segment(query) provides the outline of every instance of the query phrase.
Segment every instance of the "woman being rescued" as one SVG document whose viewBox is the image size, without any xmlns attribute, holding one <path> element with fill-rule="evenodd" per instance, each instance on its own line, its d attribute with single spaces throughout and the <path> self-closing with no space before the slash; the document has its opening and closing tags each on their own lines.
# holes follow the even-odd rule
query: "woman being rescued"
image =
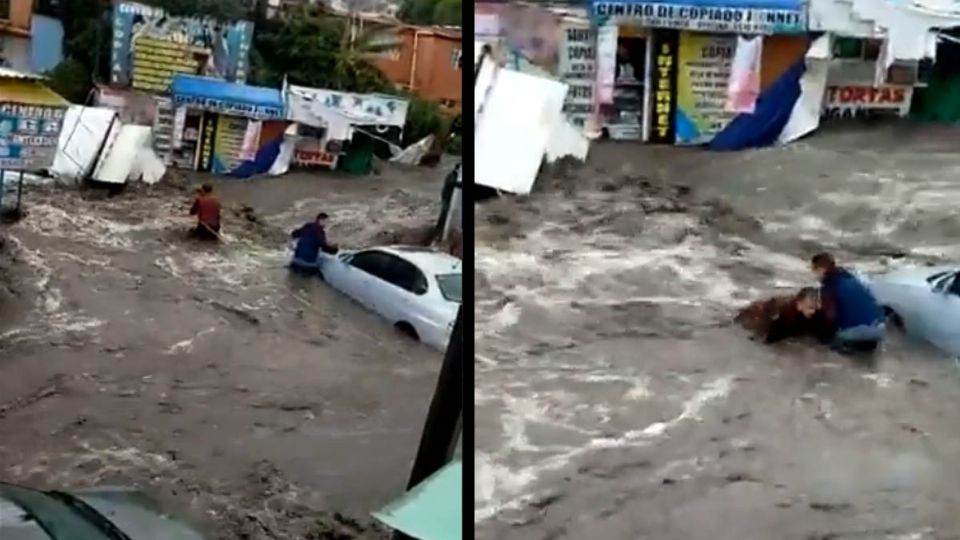
<svg viewBox="0 0 960 540">
<path fill-rule="evenodd" d="M 814 337 L 820 340 L 828 339 L 832 332 L 826 319 L 820 311 L 819 289 L 811 287 L 803 289 L 794 295 L 780 296 L 765 300 L 756 301 L 740 311 L 734 321 L 752 333 L 755 339 L 760 339 L 767 343 L 773 343 L 794 337 Z"/>
</svg>

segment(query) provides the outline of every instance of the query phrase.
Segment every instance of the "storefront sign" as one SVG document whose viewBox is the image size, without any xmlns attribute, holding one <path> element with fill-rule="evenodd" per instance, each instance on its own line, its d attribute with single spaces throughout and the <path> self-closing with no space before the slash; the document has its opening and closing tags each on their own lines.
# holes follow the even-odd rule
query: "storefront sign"
<svg viewBox="0 0 960 540">
<path fill-rule="evenodd" d="M 294 154 L 294 162 L 298 165 L 308 167 L 318 167 L 333 168 L 337 161 L 338 155 L 320 150 L 316 149 L 316 145 L 311 145 L 314 147 L 307 149 L 296 148 Z"/>
<path fill-rule="evenodd" d="M 260 119 L 281 119 L 285 116 L 281 108 L 271 106 L 253 105 L 241 102 L 227 101 L 196 96 L 184 95 L 173 95 L 173 102 L 176 107 L 187 107 L 229 115 Z"/>
<path fill-rule="evenodd" d="M 726 106 L 733 54 L 736 46 L 736 36 L 708 35 L 683 32 L 680 36 L 678 81 L 677 86 L 677 132 L 676 143 L 681 144 L 700 144 L 708 142 L 735 117 L 736 113 L 728 112 Z"/>
<path fill-rule="evenodd" d="M 353 125 L 378 125 L 404 127 L 409 106 L 409 101 L 403 98 L 378 94 L 360 94 L 323 89 L 297 86 L 290 86 L 288 91 L 303 98 L 306 102 L 317 105 L 321 108 L 333 109 L 348 118 Z"/>
<path fill-rule="evenodd" d="M 224 115 L 219 115 L 214 139 L 213 158 L 210 170 L 215 174 L 228 174 L 238 168 L 243 161 L 243 140 L 250 122 L 248 119 Z"/>
<path fill-rule="evenodd" d="M 806 12 L 798 5 L 797 9 L 760 9 L 745 7 L 728 7 L 650 2 L 612 1 L 597 1 L 592 4 L 593 15 L 600 19 L 617 19 L 655 28 L 670 28 L 703 32 L 720 32 L 746 34 L 773 34 L 802 33 L 806 32 Z"/>
<path fill-rule="evenodd" d="M 2 103 L 0 107 L 0 169 L 27 171 L 38 171 L 52 166 L 66 108 Z"/>
<path fill-rule="evenodd" d="M 217 135 L 218 116 L 213 113 L 205 113 L 202 122 L 198 153 L 198 161 L 197 170 L 203 172 L 210 172 L 212 169 L 215 143 Z"/>
<path fill-rule="evenodd" d="M 583 127 L 593 112 L 594 98 L 596 56 L 594 36 L 588 24 L 585 20 L 582 24 L 570 23 L 563 27 L 558 70 L 559 79 L 568 85 L 568 90 L 564 104 L 563 111 L 574 125 Z"/>
<path fill-rule="evenodd" d="M 616 74 L 616 60 L 618 28 L 615 24 L 600 26 L 597 31 L 596 60 L 595 64 L 597 81 L 595 90 L 596 104 L 607 104 L 613 102 Z"/>
<path fill-rule="evenodd" d="M 863 86 L 828 86 L 826 92 L 823 116 L 830 118 L 853 118 L 873 116 L 905 116 L 909 111 L 913 88 L 912 86 L 883 86 L 879 87 Z"/>
<path fill-rule="evenodd" d="M 651 129 L 648 139 L 650 143 L 669 144 L 674 144 L 676 128 L 676 101 L 678 33 L 674 31 L 666 31 L 661 30 L 653 32 L 651 40 L 653 63 L 650 80 L 653 106 L 652 105 Z"/>
<path fill-rule="evenodd" d="M 225 22 L 204 18 L 170 16 L 161 9 L 134 3 L 118 3 L 113 10 L 113 35 L 111 69 L 111 84 L 131 87 L 152 92 L 167 92 L 174 73 L 197 74 L 242 83 L 247 79 L 248 61 L 254 27 L 249 21 Z"/>
</svg>

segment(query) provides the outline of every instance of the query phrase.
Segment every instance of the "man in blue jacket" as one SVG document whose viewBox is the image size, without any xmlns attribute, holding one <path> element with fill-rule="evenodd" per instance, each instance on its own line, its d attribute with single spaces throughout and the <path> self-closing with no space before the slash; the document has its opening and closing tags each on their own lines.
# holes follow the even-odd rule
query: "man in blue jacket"
<svg viewBox="0 0 960 540">
<path fill-rule="evenodd" d="M 297 240 L 294 256 L 290 264 L 291 269 L 307 273 L 316 273 L 318 269 L 318 257 L 321 249 L 326 253 L 336 253 L 338 250 L 337 246 L 328 243 L 325 228 L 329 216 L 321 211 L 317 216 L 315 221 L 306 224 L 291 233 L 291 237 Z"/>
<path fill-rule="evenodd" d="M 812 258 L 812 269 L 821 282 L 821 310 L 826 321 L 835 329 L 831 345 L 837 351 L 846 353 L 853 352 L 867 352 L 875 350 L 884 336 L 884 314 L 876 299 L 867 287 L 855 276 L 843 268 L 837 266 L 833 257 L 827 253 L 819 253 Z"/>
</svg>

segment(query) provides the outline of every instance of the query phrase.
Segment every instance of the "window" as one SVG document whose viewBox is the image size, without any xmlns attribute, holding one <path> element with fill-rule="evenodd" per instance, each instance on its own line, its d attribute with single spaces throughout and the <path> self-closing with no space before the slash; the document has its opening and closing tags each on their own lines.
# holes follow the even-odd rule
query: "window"
<svg viewBox="0 0 960 540">
<path fill-rule="evenodd" d="M 833 58 L 838 59 L 861 60 L 868 61 L 875 61 L 879 58 L 883 43 L 883 40 L 877 39 L 868 39 L 840 37 L 835 39 L 833 46 Z"/>
<path fill-rule="evenodd" d="M 378 278 L 417 295 L 425 294 L 428 290 L 427 280 L 423 273 L 413 264 L 393 255 L 376 250 L 359 253 L 350 260 L 351 265 Z"/>
<path fill-rule="evenodd" d="M 10 20 L 11 16 L 11 0 L 0 0 L 0 19 L 5 20 Z"/>
<path fill-rule="evenodd" d="M 444 274 L 436 276 L 439 288 L 442 295 L 448 301 L 460 303 L 462 302 L 462 278 L 461 274 Z"/>
<path fill-rule="evenodd" d="M 388 264 L 387 254 L 377 251 L 366 251 L 355 255 L 350 261 L 350 265 L 376 277 L 381 279 L 385 279 L 386 272 L 386 268 Z"/>
<path fill-rule="evenodd" d="M 418 295 L 424 295 L 428 290 L 428 284 L 425 276 L 416 266 L 409 262 L 393 255 L 388 255 L 389 261 L 389 267 L 387 281 L 405 290 Z"/>
</svg>

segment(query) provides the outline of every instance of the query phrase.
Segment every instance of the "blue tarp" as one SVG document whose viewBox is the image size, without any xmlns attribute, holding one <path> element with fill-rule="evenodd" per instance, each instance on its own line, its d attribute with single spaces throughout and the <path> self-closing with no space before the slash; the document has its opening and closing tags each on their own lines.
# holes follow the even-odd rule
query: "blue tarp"
<svg viewBox="0 0 960 540">
<path fill-rule="evenodd" d="M 251 105 L 258 107 L 268 107 L 283 108 L 283 103 L 281 92 L 277 89 L 263 87 L 243 85 L 222 80 L 204 77 L 180 74 L 175 74 L 171 84 L 171 93 L 175 95 Z"/>
<path fill-rule="evenodd" d="M 802 58 L 792 66 L 758 97 L 755 112 L 751 114 L 739 114 L 721 132 L 717 133 L 707 147 L 711 150 L 718 151 L 731 151 L 763 147 L 774 144 L 790 118 L 794 105 L 801 95 L 800 80 L 805 71 L 805 62 Z"/>
</svg>

